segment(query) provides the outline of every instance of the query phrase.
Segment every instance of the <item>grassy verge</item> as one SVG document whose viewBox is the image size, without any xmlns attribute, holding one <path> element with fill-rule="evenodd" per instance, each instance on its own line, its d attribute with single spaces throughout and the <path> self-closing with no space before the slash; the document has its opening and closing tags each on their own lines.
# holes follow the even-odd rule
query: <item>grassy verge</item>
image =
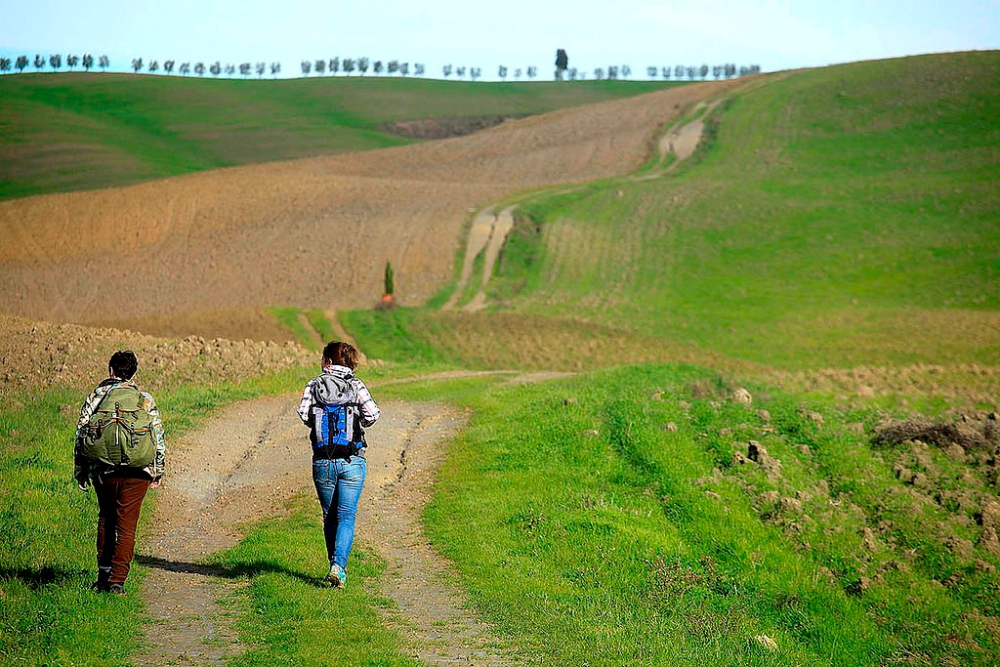
<svg viewBox="0 0 1000 667">
<path fill-rule="evenodd" d="M 320 310 L 310 310 L 306 312 L 306 316 L 310 324 L 319 335 L 324 344 L 334 339 L 333 325 L 324 311 Z"/>
<path fill-rule="evenodd" d="M 320 350 L 322 345 L 334 339 L 334 327 L 326 312 L 320 309 L 305 309 L 288 306 L 275 306 L 268 309 L 281 326 L 285 328 L 300 345 L 312 350 Z"/>
<path fill-rule="evenodd" d="M 542 229 L 541 222 L 541 214 L 529 204 L 528 207 L 518 207 L 513 213 L 514 223 L 498 255 L 494 271 L 488 286 L 492 302 L 504 303 L 524 292 L 531 292 L 538 289 L 540 278 L 535 269 L 544 259 L 544 247 L 541 242 Z"/>
<path fill-rule="evenodd" d="M 341 323 L 356 341 L 363 341 L 362 347 L 367 357 L 407 365 L 430 369 L 447 366 L 450 361 L 447 353 L 434 346 L 431 341 L 413 336 L 412 325 L 420 316 L 420 311 L 407 308 L 397 308 L 390 310 L 367 310 L 341 311 L 339 315 Z"/>
<path fill-rule="evenodd" d="M 997 664 L 1000 648 L 994 630 L 997 559 L 974 520 L 974 504 L 995 494 L 974 468 L 955 464 L 938 451 L 920 455 L 936 489 L 975 488 L 977 501 L 963 505 L 935 500 L 935 488 L 917 488 L 893 471 L 912 452 L 876 451 L 868 443 L 876 411 L 841 412 L 832 404 L 805 405 L 797 397 L 762 387 L 750 387 L 760 397 L 752 409 L 726 399 L 729 388 L 714 374 L 693 368 L 656 366 L 607 371 L 556 384 L 478 391 L 455 384 L 452 398 L 476 410 L 469 428 L 453 444 L 425 519 L 438 548 L 457 563 L 476 606 L 533 659 L 543 664 L 697 664 L 744 665 Z M 738 463 L 752 439 L 767 451 L 760 463 Z M 426 388 L 397 387 L 392 392 L 426 396 Z"/>
<path fill-rule="evenodd" d="M 317 326 L 311 317 L 308 312 L 296 307 L 276 306 L 268 309 L 278 322 L 282 326 L 292 334 L 294 340 L 309 349 L 317 350 L 317 343 L 311 332 L 307 329 L 299 319 L 300 315 L 305 315 L 313 327 Z"/>
<path fill-rule="evenodd" d="M 118 599 L 88 591 L 95 577 L 94 548 L 96 501 L 93 495 L 79 492 L 73 479 L 72 446 L 77 407 L 82 398 L 67 391 L 49 393 L 29 404 L 4 408 L 0 418 L 0 556 L 0 655 L 4 664 L 91 664 L 124 665 L 139 641 L 141 602 L 134 596 Z"/>
</svg>

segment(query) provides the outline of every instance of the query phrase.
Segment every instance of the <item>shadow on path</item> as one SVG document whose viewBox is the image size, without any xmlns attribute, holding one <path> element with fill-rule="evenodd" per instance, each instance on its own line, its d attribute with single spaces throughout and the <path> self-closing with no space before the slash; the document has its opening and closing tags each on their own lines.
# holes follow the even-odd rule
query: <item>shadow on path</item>
<svg viewBox="0 0 1000 667">
<path fill-rule="evenodd" d="M 227 579 L 249 578 L 262 574 L 269 573 L 286 575 L 318 588 L 330 588 L 323 578 L 318 578 L 299 571 L 292 570 L 273 562 L 265 561 L 257 561 L 230 567 L 174 560 L 151 556 L 137 555 L 135 561 L 146 567 L 174 573 L 192 574 Z"/>
<path fill-rule="evenodd" d="M 72 579 L 90 574 L 88 570 L 70 570 L 55 566 L 44 566 L 40 568 L 18 568 L 0 567 L 0 581 L 8 581 L 15 580 L 19 581 L 33 591 L 51 585 L 60 585 Z"/>
</svg>

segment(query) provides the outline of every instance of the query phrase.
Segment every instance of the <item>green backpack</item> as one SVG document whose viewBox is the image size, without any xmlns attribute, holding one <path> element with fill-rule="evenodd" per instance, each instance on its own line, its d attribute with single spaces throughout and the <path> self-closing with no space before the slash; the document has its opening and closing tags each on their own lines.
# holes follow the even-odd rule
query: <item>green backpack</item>
<svg viewBox="0 0 1000 667">
<path fill-rule="evenodd" d="M 133 385 L 122 384 L 112 387 L 100 402 L 83 434 L 84 445 L 81 454 L 92 460 L 115 466 L 143 468 L 153 462 L 156 452 L 156 443 L 152 425 L 152 417 L 143 406 L 144 401 L 138 389 Z"/>
</svg>

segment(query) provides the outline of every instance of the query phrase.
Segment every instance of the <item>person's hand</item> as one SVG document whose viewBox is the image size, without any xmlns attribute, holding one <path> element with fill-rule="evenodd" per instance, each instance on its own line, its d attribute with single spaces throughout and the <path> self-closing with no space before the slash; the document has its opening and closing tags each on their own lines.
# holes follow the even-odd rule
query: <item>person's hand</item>
<svg viewBox="0 0 1000 667">
<path fill-rule="evenodd" d="M 151 482 L 150 487 L 152 489 L 156 489 L 160 487 L 162 482 L 162 478 L 159 478 Z"/>
</svg>

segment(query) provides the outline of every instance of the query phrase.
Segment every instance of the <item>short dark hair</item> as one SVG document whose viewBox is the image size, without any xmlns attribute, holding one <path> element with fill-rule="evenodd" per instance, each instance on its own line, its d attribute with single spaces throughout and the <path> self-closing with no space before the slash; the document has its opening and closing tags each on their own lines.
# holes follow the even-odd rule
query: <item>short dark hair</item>
<svg viewBox="0 0 1000 667">
<path fill-rule="evenodd" d="M 112 355 L 109 362 L 109 368 L 116 378 L 123 380 L 130 380 L 135 374 L 137 370 L 138 364 L 136 355 L 130 350 L 123 351 L 119 350 Z"/>
<path fill-rule="evenodd" d="M 353 370 L 357 364 L 357 350 L 349 343 L 334 341 L 327 344 L 323 351 L 323 357 L 324 363 L 329 363 L 337 365 L 345 366 Z"/>
</svg>

